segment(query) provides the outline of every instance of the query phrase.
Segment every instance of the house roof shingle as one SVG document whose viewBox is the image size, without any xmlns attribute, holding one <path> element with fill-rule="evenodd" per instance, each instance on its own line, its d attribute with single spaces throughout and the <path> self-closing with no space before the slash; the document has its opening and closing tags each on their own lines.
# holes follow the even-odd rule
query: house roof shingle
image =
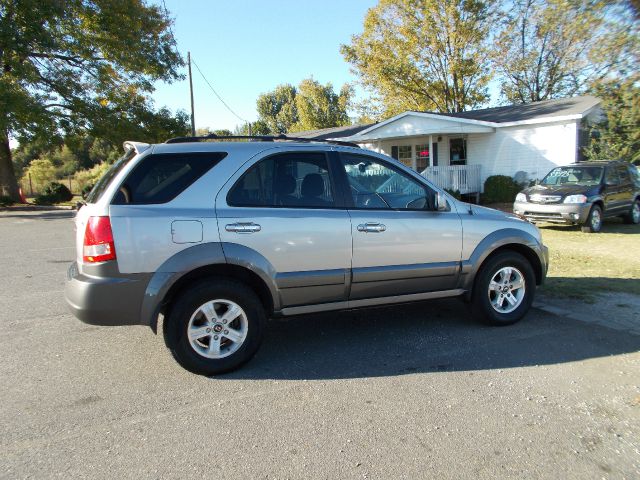
<svg viewBox="0 0 640 480">
<path fill-rule="evenodd" d="M 532 103 L 490 108 L 454 113 L 418 112 L 421 113 L 429 113 L 449 117 L 500 123 L 515 122 L 529 120 L 536 118 L 563 116 L 582 114 L 597 105 L 601 101 L 597 98 L 592 96 L 578 96 L 576 97 L 548 100 Z"/>
<path fill-rule="evenodd" d="M 348 137 L 374 125 L 372 122 L 371 124 L 359 125 L 353 125 L 328 128 L 316 130 L 311 130 L 300 132 L 293 132 L 286 135 L 301 138 L 324 140 L 334 138 Z"/>
</svg>

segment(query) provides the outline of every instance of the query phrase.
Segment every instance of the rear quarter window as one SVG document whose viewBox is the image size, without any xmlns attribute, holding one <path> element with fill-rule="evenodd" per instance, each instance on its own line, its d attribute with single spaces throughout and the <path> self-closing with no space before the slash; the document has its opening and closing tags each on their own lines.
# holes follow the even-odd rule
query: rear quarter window
<svg viewBox="0 0 640 480">
<path fill-rule="evenodd" d="M 189 153 L 153 154 L 146 157 L 134 168 L 122 184 L 112 203 L 117 204 L 133 204 L 138 205 L 167 203 L 175 198 L 222 160 L 227 154 L 223 152 L 210 152 L 202 153 Z"/>
</svg>

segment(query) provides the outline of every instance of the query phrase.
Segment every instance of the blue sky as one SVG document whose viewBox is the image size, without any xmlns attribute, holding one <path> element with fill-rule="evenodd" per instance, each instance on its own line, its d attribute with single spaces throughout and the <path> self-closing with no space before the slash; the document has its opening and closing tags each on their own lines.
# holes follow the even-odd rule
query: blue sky
<svg viewBox="0 0 640 480">
<path fill-rule="evenodd" d="M 339 0 L 306 1 L 281 0 L 273 1 L 243 0 L 228 1 L 216 0 L 165 0 L 167 8 L 175 21 L 173 28 L 179 51 L 186 57 L 188 50 L 209 81 L 231 108 L 241 117 L 251 121 L 257 118 L 255 103 L 259 94 L 271 90 L 280 83 L 298 84 L 301 80 L 310 76 L 322 83 L 331 82 L 336 90 L 344 83 L 356 80 L 339 51 L 340 45 L 349 42 L 351 35 L 362 32 L 366 11 L 376 4 L 376 0 Z M 241 122 L 217 100 L 198 72 L 193 68 L 196 127 L 227 128 L 232 129 Z M 173 110 L 180 109 L 189 110 L 188 80 L 168 85 L 159 82 L 153 96 L 157 107 L 166 105 Z"/>
</svg>

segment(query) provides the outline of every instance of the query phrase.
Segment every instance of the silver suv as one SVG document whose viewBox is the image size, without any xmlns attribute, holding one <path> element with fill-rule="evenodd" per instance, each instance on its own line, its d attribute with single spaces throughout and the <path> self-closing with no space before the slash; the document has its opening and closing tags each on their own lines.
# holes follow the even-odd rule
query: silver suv
<svg viewBox="0 0 640 480">
<path fill-rule="evenodd" d="M 233 370 L 249 360 L 260 346 L 267 318 L 449 297 L 462 297 L 470 302 L 473 316 L 489 324 L 506 325 L 520 320 L 532 305 L 535 289 L 547 275 L 548 253 L 535 226 L 514 216 L 458 201 L 428 182 L 422 176 L 389 157 L 340 142 L 306 142 L 278 137 L 262 137 L 248 141 L 205 141 L 211 137 L 185 137 L 154 145 L 125 142 L 125 152 L 94 188 L 76 215 L 77 259 L 69 268 L 65 297 L 76 318 L 94 325 L 148 325 L 155 333 L 161 320 L 166 344 L 181 365 L 194 373 L 211 375 Z"/>
</svg>

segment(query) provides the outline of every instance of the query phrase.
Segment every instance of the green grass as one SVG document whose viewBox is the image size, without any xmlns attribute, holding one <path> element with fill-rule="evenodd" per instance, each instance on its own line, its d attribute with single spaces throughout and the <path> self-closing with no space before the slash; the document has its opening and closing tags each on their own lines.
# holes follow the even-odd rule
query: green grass
<svg viewBox="0 0 640 480">
<path fill-rule="evenodd" d="M 601 233 L 595 234 L 582 233 L 578 227 L 552 226 L 540 225 L 544 242 L 550 249 L 550 266 L 547 280 L 541 291 L 546 295 L 576 298 L 588 303 L 593 302 L 598 292 L 624 292 L 640 295 L 640 225 L 625 225 L 616 220 L 605 222 Z"/>
</svg>

